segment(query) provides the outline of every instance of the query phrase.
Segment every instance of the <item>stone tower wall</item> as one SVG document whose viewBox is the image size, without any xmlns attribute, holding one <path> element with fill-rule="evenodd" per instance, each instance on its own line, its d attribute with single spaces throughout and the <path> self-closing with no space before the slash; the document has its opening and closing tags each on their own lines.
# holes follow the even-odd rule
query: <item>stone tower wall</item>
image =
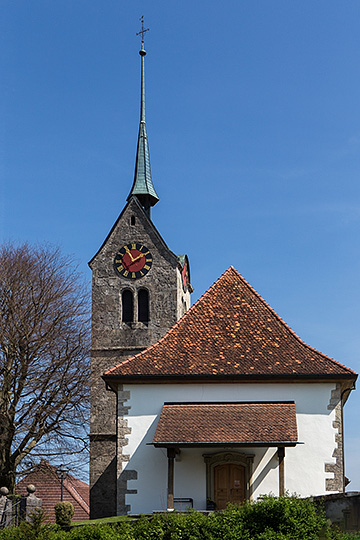
<svg viewBox="0 0 360 540">
<path fill-rule="evenodd" d="M 177 257 L 169 250 L 135 198 L 131 198 L 103 245 L 90 263 L 93 273 L 92 296 L 92 342 L 91 365 L 91 422 L 90 445 L 90 498 L 91 518 L 110 516 L 116 514 L 117 451 L 122 449 L 117 449 L 116 395 L 105 388 L 105 384 L 101 377 L 104 372 L 159 340 L 190 306 L 190 293 L 182 290 L 181 277 Z M 121 247 L 133 241 L 144 245 L 151 251 L 153 262 L 150 271 L 143 278 L 132 280 L 121 277 L 115 272 L 113 262 L 116 254 Z M 137 293 L 142 287 L 148 291 L 150 312 L 149 323 L 137 322 Z M 122 291 L 129 288 L 134 294 L 134 323 L 122 323 Z"/>
</svg>

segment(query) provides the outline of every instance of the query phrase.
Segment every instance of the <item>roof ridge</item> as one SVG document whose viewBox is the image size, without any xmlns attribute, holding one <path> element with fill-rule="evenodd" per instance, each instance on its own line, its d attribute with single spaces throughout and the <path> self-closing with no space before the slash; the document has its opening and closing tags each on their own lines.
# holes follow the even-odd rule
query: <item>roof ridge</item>
<svg viewBox="0 0 360 540">
<path fill-rule="evenodd" d="M 230 266 L 200 297 L 194 304 L 156 343 L 119 363 L 104 373 L 104 379 L 118 375 L 131 376 L 200 375 L 252 375 L 261 376 L 285 374 L 290 375 L 324 375 L 343 377 L 352 377 L 357 375 L 354 371 L 308 344 L 291 328 L 234 267 Z M 221 308 L 221 313 L 215 314 Z"/>
</svg>

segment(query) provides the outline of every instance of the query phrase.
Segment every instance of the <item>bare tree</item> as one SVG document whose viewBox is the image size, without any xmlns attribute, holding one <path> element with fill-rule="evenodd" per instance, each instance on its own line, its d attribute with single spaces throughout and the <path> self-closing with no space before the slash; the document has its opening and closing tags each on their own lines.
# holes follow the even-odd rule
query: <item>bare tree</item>
<svg viewBox="0 0 360 540">
<path fill-rule="evenodd" d="M 0 248 L 0 486 L 7 486 L 10 490 L 14 489 L 16 471 L 34 455 L 40 456 L 79 452 L 83 450 L 86 444 L 89 368 L 88 356 L 89 346 L 89 301 L 84 282 L 70 258 L 63 256 L 58 249 L 47 246 L 35 247 L 25 244 L 18 246 L 8 244 Z"/>
</svg>

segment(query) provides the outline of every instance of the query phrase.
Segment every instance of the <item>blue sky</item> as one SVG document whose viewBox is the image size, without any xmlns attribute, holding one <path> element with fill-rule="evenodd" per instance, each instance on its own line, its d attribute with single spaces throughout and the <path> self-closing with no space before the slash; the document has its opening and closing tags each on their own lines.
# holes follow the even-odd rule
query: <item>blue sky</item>
<svg viewBox="0 0 360 540">
<path fill-rule="evenodd" d="M 76 257 L 88 281 L 91 277 L 87 264 L 101 244 L 124 205 L 132 183 L 139 116 L 140 40 L 135 34 L 140 30 L 139 16 L 144 15 L 146 27 L 151 27 L 146 37 L 146 115 L 153 179 L 160 201 L 151 214 L 155 224 L 174 253 L 188 253 L 195 300 L 232 264 L 305 342 L 360 372 L 360 291 L 359 284 L 360 182 L 360 53 L 359 32 L 360 4 L 357 0 L 337 1 L 239 0 L 208 1 L 134 0 L 1 0 L 0 97 L 0 240 L 54 243 Z M 346 474 L 352 481 L 348 489 L 360 491 L 360 473 L 357 454 L 360 442 L 358 415 L 360 392 L 353 392 L 346 407 Z"/>
</svg>

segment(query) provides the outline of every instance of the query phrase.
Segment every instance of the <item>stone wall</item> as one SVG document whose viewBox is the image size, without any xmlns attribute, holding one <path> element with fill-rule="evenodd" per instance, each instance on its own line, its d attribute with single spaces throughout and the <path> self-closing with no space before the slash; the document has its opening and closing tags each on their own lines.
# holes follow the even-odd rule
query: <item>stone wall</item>
<svg viewBox="0 0 360 540">
<path fill-rule="evenodd" d="M 116 483 L 126 464 L 126 455 L 121 451 L 126 444 L 126 426 L 121 415 L 117 426 L 116 417 L 116 395 L 105 388 L 105 384 L 101 377 L 104 372 L 158 341 L 183 313 L 190 305 L 190 291 L 179 292 L 181 283 L 179 279 L 180 272 L 178 259 L 168 248 L 156 229 L 134 197 L 126 206 L 99 251 L 89 264 L 93 272 L 92 297 L 92 341 L 91 364 L 91 422 L 90 445 L 90 517 L 95 518 L 116 515 Z M 114 258 L 120 247 L 133 242 L 140 243 L 150 250 L 153 260 L 150 271 L 140 279 L 130 280 L 120 276 L 114 271 Z M 138 322 L 135 308 L 133 323 L 122 322 L 122 292 L 126 289 L 131 290 L 134 296 L 136 306 L 138 290 L 142 288 L 148 290 L 150 315 L 148 323 Z M 122 509 L 122 513 L 126 511 L 125 501 L 126 483 L 122 473 L 120 502 L 117 503 Z M 115 459 L 118 450 L 119 462 Z"/>
<path fill-rule="evenodd" d="M 349 492 L 347 493 L 331 494 L 319 497 L 314 497 L 315 501 L 321 502 L 325 509 L 326 515 L 333 525 L 339 526 L 342 530 L 350 532 L 356 532 L 360 531 L 360 492 Z"/>
<path fill-rule="evenodd" d="M 325 472 L 329 473 L 333 473 L 333 478 L 326 479 L 326 491 L 337 491 L 342 492 L 344 489 L 343 452 L 343 435 L 342 414 L 341 391 L 341 385 L 337 384 L 335 389 L 331 392 L 331 398 L 328 407 L 330 411 L 335 410 L 335 419 L 333 423 L 333 427 L 337 432 L 335 436 L 335 440 L 336 446 L 332 456 L 336 461 L 333 463 L 325 463 Z"/>
</svg>

